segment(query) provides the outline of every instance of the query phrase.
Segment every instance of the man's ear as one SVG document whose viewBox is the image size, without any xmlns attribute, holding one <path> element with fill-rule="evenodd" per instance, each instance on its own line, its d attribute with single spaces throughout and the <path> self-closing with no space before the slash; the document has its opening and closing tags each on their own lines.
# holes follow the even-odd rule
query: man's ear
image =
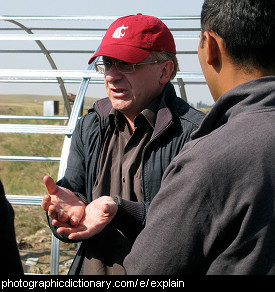
<svg viewBox="0 0 275 292">
<path fill-rule="evenodd" d="M 205 31 L 204 34 L 204 46 L 205 50 L 206 62 L 210 65 L 216 67 L 220 65 L 220 53 L 221 39 L 215 34 L 208 31 Z"/>
<path fill-rule="evenodd" d="M 174 69 L 174 64 L 172 60 L 168 60 L 160 64 L 162 67 L 162 69 L 160 79 L 160 84 L 166 84 L 170 79 L 172 73 Z"/>
</svg>

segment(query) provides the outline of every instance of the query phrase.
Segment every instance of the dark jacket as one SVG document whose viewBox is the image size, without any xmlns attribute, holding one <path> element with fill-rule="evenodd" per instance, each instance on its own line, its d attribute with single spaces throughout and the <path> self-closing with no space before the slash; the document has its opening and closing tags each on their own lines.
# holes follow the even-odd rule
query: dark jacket
<svg viewBox="0 0 275 292">
<path fill-rule="evenodd" d="M 143 151 L 142 166 L 142 192 L 144 196 L 144 207 L 143 224 L 145 221 L 147 210 L 150 203 L 160 188 L 161 178 L 165 170 L 171 161 L 179 152 L 185 143 L 190 140 L 191 133 L 197 128 L 205 115 L 201 112 L 196 110 L 176 95 L 173 85 L 169 82 L 164 90 L 162 99 L 157 116 L 154 132 L 152 138 Z M 86 115 L 81 118 L 76 127 L 72 137 L 70 152 L 65 176 L 57 184 L 75 192 L 83 194 L 86 198 L 88 203 L 92 201 L 92 189 L 98 173 L 102 149 L 110 128 L 109 119 L 109 113 L 111 109 L 111 104 L 108 98 L 96 102 L 93 108 L 90 109 Z M 56 233 L 54 228 L 52 228 L 55 236 L 64 241 L 68 241 L 65 237 Z M 72 274 L 76 269 L 72 267 Z M 75 261 L 73 265 L 78 266 Z"/>
<path fill-rule="evenodd" d="M 1 272 L 1 276 L 5 277 L 20 276 L 24 274 L 21 260 L 16 240 L 14 225 L 14 213 L 13 209 L 11 205 L 6 198 L 3 185 L 0 180 L 0 210 L 2 226 L 0 240 L 1 260 L 4 266 Z"/>
<path fill-rule="evenodd" d="M 240 85 L 221 96 L 192 137 L 193 141 L 186 144 L 179 155 L 171 163 L 164 174 L 161 188 L 149 208 L 146 225 L 137 238 L 130 253 L 125 259 L 124 264 L 127 274 L 192 274 L 196 275 L 215 274 L 237 274 L 242 275 L 275 274 L 275 118 L 275 77 L 264 77 Z"/>
</svg>

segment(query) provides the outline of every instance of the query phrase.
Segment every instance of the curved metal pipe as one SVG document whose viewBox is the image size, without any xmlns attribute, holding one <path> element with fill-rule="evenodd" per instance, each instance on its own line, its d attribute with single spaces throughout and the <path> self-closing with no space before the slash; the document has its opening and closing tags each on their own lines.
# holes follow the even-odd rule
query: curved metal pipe
<svg viewBox="0 0 275 292">
<path fill-rule="evenodd" d="M 71 111 L 71 107 L 68 98 L 67 92 L 64 85 L 63 81 L 61 77 L 57 77 L 57 81 L 58 81 L 61 92 L 64 100 L 64 104 L 67 112 L 68 117 L 70 117 Z M 50 54 L 46 48 L 40 40 L 35 40 L 35 41 L 45 55 L 49 62 L 52 68 L 53 69 L 57 69 L 57 68 L 54 61 L 50 55 Z M 24 30 L 29 34 L 33 34 L 33 32 L 22 24 L 14 20 L 6 20 L 18 26 Z"/>
</svg>

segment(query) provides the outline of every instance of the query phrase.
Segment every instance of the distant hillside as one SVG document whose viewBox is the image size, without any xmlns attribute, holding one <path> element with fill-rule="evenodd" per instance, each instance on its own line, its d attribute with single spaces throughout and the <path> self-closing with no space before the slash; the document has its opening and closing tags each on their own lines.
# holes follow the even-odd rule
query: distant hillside
<svg viewBox="0 0 275 292">
<path fill-rule="evenodd" d="M 15 95 L 8 95 L 0 94 L 0 115 L 43 115 L 43 105 L 44 101 L 54 100 L 59 102 L 59 115 L 64 115 L 64 102 L 62 96 L 44 95 L 33 95 L 29 94 Z M 83 113 L 84 115 L 87 111 L 94 103 L 98 98 L 85 97 L 83 108 Z M 24 107 L 26 109 L 25 113 L 21 111 Z"/>
<path fill-rule="evenodd" d="M 50 100 L 56 100 L 63 104 L 63 97 L 61 96 L 47 95 L 43 95 L 23 94 L 16 94 L 12 95 L 4 94 L 0 94 L 0 105 L 3 103 L 7 102 L 10 103 L 19 103 L 17 102 L 23 103 L 27 103 L 31 102 L 42 103 L 45 101 Z M 99 98 L 85 97 L 85 98 L 85 105 L 93 105 L 93 103 Z"/>
</svg>

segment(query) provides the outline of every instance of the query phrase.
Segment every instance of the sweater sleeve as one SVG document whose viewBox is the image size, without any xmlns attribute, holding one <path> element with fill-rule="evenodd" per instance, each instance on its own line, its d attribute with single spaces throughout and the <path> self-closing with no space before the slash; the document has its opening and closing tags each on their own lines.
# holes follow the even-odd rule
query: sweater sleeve
<svg viewBox="0 0 275 292">
<path fill-rule="evenodd" d="M 112 198 L 116 203 L 118 207 L 118 211 L 115 217 L 111 223 L 118 229 L 123 232 L 124 235 L 130 239 L 135 239 L 140 232 L 143 228 L 145 224 L 146 214 L 146 208 L 144 202 L 137 202 L 125 200 L 118 196 L 112 196 Z"/>
</svg>

